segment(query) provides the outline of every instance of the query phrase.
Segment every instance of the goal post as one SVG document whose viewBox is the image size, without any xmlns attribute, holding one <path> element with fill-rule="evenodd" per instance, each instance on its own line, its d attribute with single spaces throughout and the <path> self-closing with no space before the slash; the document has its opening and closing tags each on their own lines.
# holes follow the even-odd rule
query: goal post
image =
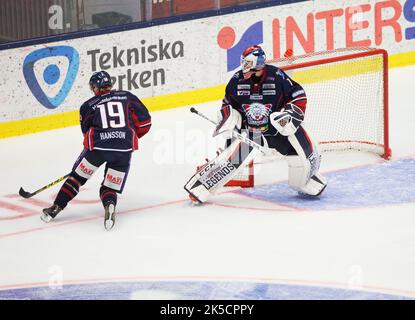
<svg viewBox="0 0 415 320">
<path fill-rule="evenodd" d="M 277 66 L 286 72 L 291 78 L 299 83 L 305 90 L 308 99 L 303 125 L 313 140 L 318 145 L 320 152 L 356 150 L 374 153 L 386 159 L 391 158 L 391 149 L 389 143 L 389 119 L 388 80 L 388 54 L 386 50 L 372 48 L 349 48 L 326 51 L 269 61 L 267 63 Z M 250 164 L 240 176 L 232 180 L 228 185 L 235 186 L 252 187 L 254 183 L 254 164 Z"/>
</svg>

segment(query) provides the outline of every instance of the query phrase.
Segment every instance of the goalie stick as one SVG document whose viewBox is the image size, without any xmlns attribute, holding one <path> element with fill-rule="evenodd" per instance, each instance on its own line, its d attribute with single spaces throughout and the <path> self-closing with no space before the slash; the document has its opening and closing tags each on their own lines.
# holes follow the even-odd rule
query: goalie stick
<svg viewBox="0 0 415 320">
<path fill-rule="evenodd" d="M 70 174 L 66 174 L 66 175 L 54 181 L 31 193 L 26 191 L 21 187 L 18 194 L 24 198 L 29 198 L 49 188 L 67 178 Z"/>
</svg>

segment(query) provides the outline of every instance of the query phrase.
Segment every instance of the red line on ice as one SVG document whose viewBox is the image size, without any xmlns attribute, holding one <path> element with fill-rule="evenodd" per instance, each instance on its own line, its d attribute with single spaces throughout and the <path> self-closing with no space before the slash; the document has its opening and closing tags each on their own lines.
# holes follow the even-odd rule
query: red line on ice
<svg viewBox="0 0 415 320">
<path fill-rule="evenodd" d="M 15 204 L 5 202 L 0 200 L 0 208 L 4 208 L 13 211 L 17 212 L 18 214 L 14 216 L 4 217 L 0 217 L 0 220 L 13 220 L 31 216 L 38 214 L 38 212 Z"/>
<path fill-rule="evenodd" d="M 39 231 L 55 228 L 72 224 L 79 223 L 92 220 L 103 218 L 102 214 L 97 215 L 79 219 L 64 222 L 60 223 L 54 223 L 40 227 L 33 228 L 4 234 L 0 234 L 0 239 L 10 237 L 17 235 L 26 234 L 34 232 Z M 146 206 L 144 207 L 121 211 L 117 213 L 119 215 L 132 213 L 149 209 L 161 207 L 176 204 L 182 202 L 188 201 L 188 199 L 178 200 L 154 205 Z M 38 212 L 34 212 L 34 214 L 38 214 Z"/>
</svg>

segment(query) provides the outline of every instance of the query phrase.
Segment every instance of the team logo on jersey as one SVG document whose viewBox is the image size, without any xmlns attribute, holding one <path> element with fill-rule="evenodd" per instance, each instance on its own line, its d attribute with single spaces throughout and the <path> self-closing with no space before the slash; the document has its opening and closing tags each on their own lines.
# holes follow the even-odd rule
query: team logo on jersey
<svg viewBox="0 0 415 320">
<path fill-rule="evenodd" d="M 251 85 L 249 84 L 238 84 L 237 87 L 239 89 L 251 89 Z"/>
<path fill-rule="evenodd" d="M 238 90 L 237 93 L 238 96 L 248 96 L 250 95 L 250 91 L 246 90 Z"/>
<path fill-rule="evenodd" d="M 271 104 L 251 103 L 253 104 L 244 104 L 242 105 L 246 113 L 248 125 L 253 125 L 255 126 L 267 124 L 269 122 L 269 118 L 270 110 L 272 106 L 272 104 Z"/>
<path fill-rule="evenodd" d="M 266 83 L 262 85 L 263 89 L 275 89 L 275 84 L 273 83 Z"/>
<path fill-rule="evenodd" d="M 79 54 L 75 49 L 69 46 L 55 46 L 36 50 L 27 55 L 23 63 L 23 73 L 27 84 L 32 93 L 42 105 L 49 109 L 57 108 L 65 99 L 69 93 L 77 76 L 79 65 Z M 64 70 L 65 77 L 62 82 L 61 77 L 62 79 L 61 68 L 67 64 L 67 70 Z M 44 90 L 56 92 L 51 97 Z M 43 77 L 44 84 L 42 87 L 38 80 Z M 40 72 L 43 76 L 35 75 Z"/>
</svg>

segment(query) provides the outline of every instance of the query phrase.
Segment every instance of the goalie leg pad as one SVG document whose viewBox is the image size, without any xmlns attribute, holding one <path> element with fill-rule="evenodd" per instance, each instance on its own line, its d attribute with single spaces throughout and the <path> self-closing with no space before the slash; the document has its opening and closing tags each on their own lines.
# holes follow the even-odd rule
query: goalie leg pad
<svg viewBox="0 0 415 320">
<path fill-rule="evenodd" d="M 288 165 L 288 182 L 291 187 L 298 191 L 300 191 L 302 187 L 306 185 L 310 176 L 310 163 L 306 159 L 299 156 L 287 156 L 286 158 Z"/>
<path fill-rule="evenodd" d="M 317 196 L 320 195 L 327 185 L 327 181 L 318 171 L 320 167 L 321 157 L 316 147 L 312 143 L 310 139 L 307 135 L 304 129 L 300 127 L 298 133 L 287 138 L 295 150 L 298 155 L 286 156 L 289 168 L 289 185 L 293 188 L 301 193 L 313 196 Z"/>
<path fill-rule="evenodd" d="M 195 199 L 201 203 L 205 202 L 211 194 L 213 194 L 236 175 L 254 158 L 258 151 L 250 147 L 246 144 L 236 138 L 228 148 L 227 148 L 215 158 L 207 163 L 203 168 L 190 178 L 190 179 L 183 188 Z"/>
<path fill-rule="evenodd" d="M 327 181 L 326 180 L 320 173 L 316 173 L 316 174 L 312 176 L 306 185 L 302 188 L 301 187 L 300 193 L 307 195 L 315 196 L 319 196 L 324 190 L 327 185 Z"/>
<path fill-rule="evenodd" d="M 291 187 L 301 193 L 313 196 L 319 196 L 325 188 L 327 184 L 326 180 L 321 174 L 316 171 L 316 167 L 313 168 L 310 159 L 303 158 L 299 156 L 286 156 L 289 168 L 289 180 L 288 182 Z"/>
</svg>

